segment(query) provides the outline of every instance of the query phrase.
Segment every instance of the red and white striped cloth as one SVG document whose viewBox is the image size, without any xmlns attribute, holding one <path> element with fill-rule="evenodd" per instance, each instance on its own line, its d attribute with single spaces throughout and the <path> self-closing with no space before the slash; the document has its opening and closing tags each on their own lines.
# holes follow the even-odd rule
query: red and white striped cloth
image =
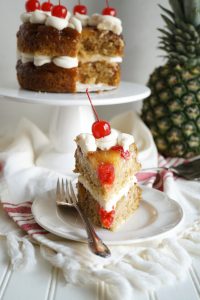
<svg viewBox="0 0 200 300">
<path fill-rule="evenodd" d="M 28 201 L 23 203 L 17 204 L 6 202 L 2 199 L 3 208 L 19 227 L 34 239 L 41 241 L 39 237 L 40 235 L 42 236 L 48 234 L 48 232 L 38 225 L 35 220 L 31 210 L 32 202 Z M 165 184 L 166 180 L 170 178 L 176 180 L 176 178 L 171 171 L 164 170 L 159 173 L 155 171 L 144 172 L 140 172 L 137 176 L 139 182 L 143 184 L 148 186 L 153 187 L 161 191 L 165 191 Z M 165 167 L 176 166 L 181 163 L 186 162 L 188 160 L 178 159 L 165 159 L 161 156 L 159 156 L 159 167 Z M 1 171 L 3 171 L 3 166 L 1 163 Z"/>
</svg>

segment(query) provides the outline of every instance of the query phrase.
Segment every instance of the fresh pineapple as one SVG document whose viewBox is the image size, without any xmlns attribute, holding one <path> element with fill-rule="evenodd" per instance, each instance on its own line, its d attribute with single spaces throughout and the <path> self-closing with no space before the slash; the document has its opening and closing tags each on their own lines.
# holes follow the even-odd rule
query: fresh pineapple
<svg viewBox="0 0 200 300">
<path fill-rule="evenodd" d="M 142 112 L 142 118 L 151 130 L 159 152 L 166 156 L 173 156 L 189 158 L 200 154 L 200 0 L 169 0 L 173 12 L 170 11 L 160 6 L 165 13 L 162 17 L 167 25 L 167 29 L 159 29 L 162 35 L 159 47 L 167 53 L 167 61 L 166 65 L 157 68 L 150 77 L 148 84 L 152 92 L 151 96 L 144 101 Z"/>
</svg>

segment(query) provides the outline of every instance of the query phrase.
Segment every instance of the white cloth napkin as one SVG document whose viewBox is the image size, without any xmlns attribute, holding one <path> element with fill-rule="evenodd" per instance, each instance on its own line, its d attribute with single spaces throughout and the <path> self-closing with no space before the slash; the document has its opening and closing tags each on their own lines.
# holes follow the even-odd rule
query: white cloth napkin
<svg viewBox="0 0 200 300">
<path fill-rule="evenodd" d="M 38 243 L 41 248 L 41 252 L 45 259 L 63 270 L 64 277 L 68 282 L 82 284 L 93 282 L 97 279 L 104 281 L 109 287 L 110 297 L 119 299 L 123 293 L 123 299 L 129 299 L 133 288 L 146 289 L 154 289 L 162 284 L 171 283 L 178 279 L 182 278 L 191 263 L 191 253 L 199 254 L 200 242 L 200 203 L 199 199 L 200 189 L 200 183 L 186 181 L 182 179 L 174 178 L 171 172 L 162 172 L 159 178 L 155 172 L 140 174 L 140 179 L 144 183 L 164 191 L 172 198 L 178 201 L 183 208 L 185 216 L 185 226 L 183 232 L 164 240 L 157 240 L 153 243 L 124 246 L 111 246 L 112 257 L 106 260 L 90 254 L 87 245 L 62 239 L 41 229 L 34 221 L 31 211 L 31 204 L 35 197 L 54 188 L 58 177 L 64 175 L 35 164 L 50 144 L 48 137 L 38 128 L 28 120 L 22 120 L 12 142 L 6 147 L 1 140 L 0 160 L 3 166 L 0 180 L 0 196 L 2 204 L 0 208 L 0 234 L 7 237 L 8 251 L 14 268 L 28 266 L 35 262 L 33 243 Z M 140 159 L 144 167 L 155 166 L 158 160 L 157 152 L 150 132 L 135 113 L 131 112 L 115 117 L 111 122 L 112 127 L 134 135 L 140 151 Z M 158 165 L 165 165 L 178 164 L 181 160 L 165 160 L 160 156 Z M 8 214 L 12 219 L 7 217 L 2 207 Z M 64 160 L 63 164 L 68 164 Z M 18 224 L 14 224 L 13 219 Z"/>
</svg>

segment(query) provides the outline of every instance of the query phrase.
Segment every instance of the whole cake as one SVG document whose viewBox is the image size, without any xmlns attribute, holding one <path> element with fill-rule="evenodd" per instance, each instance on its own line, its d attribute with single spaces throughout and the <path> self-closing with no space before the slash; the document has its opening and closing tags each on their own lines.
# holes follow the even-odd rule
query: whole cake
<svg viewBox="0 0 200 300">
<path fill-rule="evenodd" d="M 103 10 L 102 14 L 87 15 L 87 8 L 79 3 L 75 6 L 73 15 L 68 11 L 66 7 L 60 4 L 54 5 L 49 1 L 42 4 L 36 0 L 28 0 L 26 3 L 26 12 L 21 15 L 22 24 L 18 30 L 17 37 L 18 60 L 16 65 L 18 82 L 22 88 L 35 91 L 61 93 L 74 92 L 85 92 L 87 86 L 92 91 L 101 91 L 114 89 L 120 84 L 120 64 L 122 60 L 124 49 L 124 42 L 121 35 L 122 31 L 121 20 L 116 17 L 116 10 L 108 6 Z"/>
<path fill-rule="evenodd" d="M 77 188 L 79 205 L 85 213 L 91 220 L 95 224 L 107 229 L 114 231 L 130 217 L 137 208 L 141 199 L 141 191 L 137 183 L 136 173 L 140 170 L 141 166 L 137 159 L 138 151 L 132 135 L 126 134 L 110 128 L 109 122 L 98 120 L 92 125 L 92 134 L 88 133 L 79 134 L 76 138 L 77 148 L 75 154 L 75 158 L 76 164 L 75 169 L 75 173 L 79 173 Z"/>
</svg>

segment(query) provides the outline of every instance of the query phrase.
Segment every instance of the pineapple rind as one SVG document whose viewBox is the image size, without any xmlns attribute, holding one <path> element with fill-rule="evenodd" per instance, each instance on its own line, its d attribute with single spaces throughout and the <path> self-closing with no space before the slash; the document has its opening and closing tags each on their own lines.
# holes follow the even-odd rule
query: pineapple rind
<svg viewBox="0 0 200 300">
<path fill-rule="evenodd" d="M 173 156 L 189 158 L 200 154 L 200 68 L 198 67 L 190 68 L 186 70 L 184 67 L 171 64 L 167 64 L 167 65 L 157 68 L 150 77 L 149 86 L 152 91 L 152 95 L 144 101 L 142 112 L 142 117 L 145 122 L 150 128 L 158 148 L 159 152 L 166 156 Z M 196 73 L 198 69 L 199 74 Z"/>
<path fill-rule="evenodd" d="M 158 29 L 162 34 L 160 41 L 160 49 L 164 50 L 168 59 L 166 64 L 156 69 L 151 75 L 148 84 L 152 92 L 151 96 L 145 100 L 142 110 L 142 118 L 149 127 L 159 150 L 165 156 L 173 156 L 189 158 L 200 154 L 200 26 L 200 1 L 192 0 L 188 1 L 182 0 L 169 0 L 173 12 L 159 5 L 165 14 L 162 17 L 166 25 L 166 29 Z"/>
</svg>

